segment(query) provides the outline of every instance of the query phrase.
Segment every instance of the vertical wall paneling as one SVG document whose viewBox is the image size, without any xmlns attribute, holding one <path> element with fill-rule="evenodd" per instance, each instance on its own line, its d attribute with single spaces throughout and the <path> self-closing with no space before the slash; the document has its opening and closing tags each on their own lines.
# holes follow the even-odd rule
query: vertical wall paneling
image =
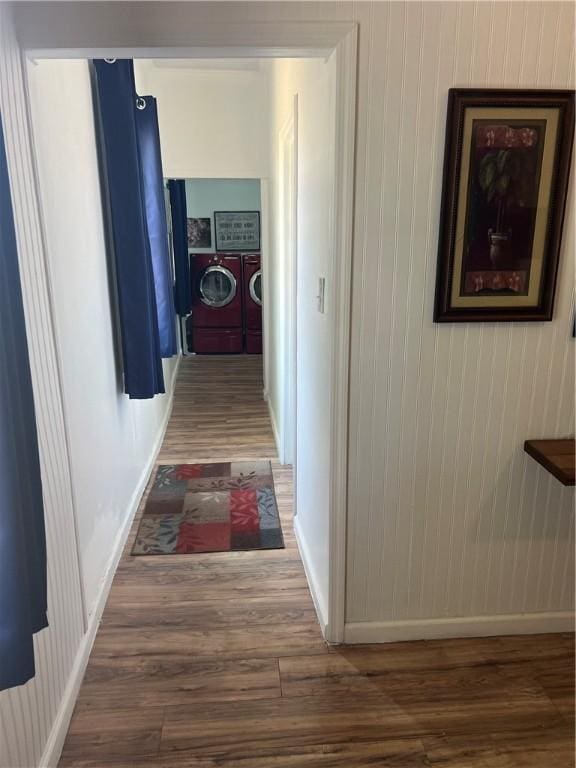
<svg viewBox="0 0 576 768">
<path fill-rule="evenodd" d="M 347 619 L 355 627 L 432 620 L 569 612 L 573 609 L 573 494 L 528 460 L 521 448 L 526 437 L 573 435 L 574 343 L 569 336 L 574 297 L 573 184 L 570 191 L 554 319 L 548 323 L 434 325 L 432 317 L 447 94 L 449 87 L 573 87 L 574 8 L 566 3 L 433 3 L 373 4 L 369 28 L 360 26 L 359 143 L 357 186 L 354 260 Z M 374 120 L 384 99 L 384 120 Z M 379 200 L 379 215 L 373 216 L 374 200 Z"/>
<path fill-rule="evenodd" d="M 10 173 L 32 375 L 35 398 L 45 507 L 48 557 L 48 614 L 50 626 L 35 637 L 36 677 L 24 686 L 0 693 L 0 720 L 3 726 L 0 741 L 0 765 L 12 768 L 27 768 L 38 765 L 62 699 L 83 632 L 83 621 L 69 474 L 58 370 L 52 332 L 52 324 L 30 141 L 21 57 L 13 34 L 9 9 L 0 5 L 0 102 L 5 130 L 7 154 Z"/>
</svg>

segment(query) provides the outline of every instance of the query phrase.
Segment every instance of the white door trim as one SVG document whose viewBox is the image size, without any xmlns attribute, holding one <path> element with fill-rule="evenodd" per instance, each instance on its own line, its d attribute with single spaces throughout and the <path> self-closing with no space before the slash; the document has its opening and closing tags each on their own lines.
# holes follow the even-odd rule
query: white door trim
<svg viewBox="0 0 576 768">
<path fill-rule="evenodd" d="M 342 643 L 344 639 L 346 587 L 346 552 L 347 540 L 349 395 L 352 260 L 353 238 L 357 54 L 357 26 L 340 39 L 336 47 L 336 113 L 334 195 L 331 244 L 334 254 L 330 284 L 332 288 L 330 299 L 335 309 L 332 342 L 331 400 L 330 512 L 328 623 L 325 637 L 333 643 Z"/>
<path fill-rule="evenodd" d="M 334 208 L 330 251 L 334 256 L 327 275 L 331 301 L 335 309 L 331 353 L 330 489 L 329 586 L 326 640 L 336 643 L 344 640 L 346 551 L 350 330 L 357 61 L 357 23 L 316 22 L 208 23 L 194 18 L 192 4 L 182 3 L 162 7 L 163 3 L 148 3 L 138 18 L 138 25 L 126 23 L 127 5 L 133 18 L 139 3 L 44 3 L 14 5 L 14 11 L 21 47 L 29 58 L 128 58 L 287 57 L 325 57 L 336 52 L 336 138 Z"/>
</svg>

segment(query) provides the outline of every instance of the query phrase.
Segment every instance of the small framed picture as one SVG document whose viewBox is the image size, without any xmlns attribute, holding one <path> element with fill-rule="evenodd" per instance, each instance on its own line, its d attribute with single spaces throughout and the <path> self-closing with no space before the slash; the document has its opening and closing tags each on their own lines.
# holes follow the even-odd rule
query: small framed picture
<svg viewBox="0 0 576 768">
<path fill-rule="evenodd" d="M 449 93 L 434 321 L 440 322 L 463 321 L 540 321 L 552 318 L 574 128 L 574 92 L 562 90 L 497 90 L 451 89 Z"/>
<path fill-rule="evenodd" d="M 260 211 L 214 211 L 215 225 L 216 251 L 260 251 Z"/>
<path fill-rule="evenodd" d="M 209 248 L 212 246 L 211 223 L 211 219 L 209 218 L 187 218 L 188 248 Z"/>
</svg>

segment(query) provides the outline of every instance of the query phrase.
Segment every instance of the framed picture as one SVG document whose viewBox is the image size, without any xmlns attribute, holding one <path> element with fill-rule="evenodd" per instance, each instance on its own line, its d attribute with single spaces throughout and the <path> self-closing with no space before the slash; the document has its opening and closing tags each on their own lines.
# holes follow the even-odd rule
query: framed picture
<svg viewBox="0 0 576 768">
<path fill-rule="evenodd" d="M 212 246 L 211 223 L 211 219 L 209 218 L 187 218 L 188 248 L 209 248 Z"/>
<path fill-rule="evenodd" d="M 260 251 L 260 211 L 214 211 L 215 223 L 216 251 Z"/>
<path fill-rule="evenodd" d="M 449 93 L 434 321 L 478 321 L 551 320 L 552 314 L 574 129 L 574 91 L 451 89 Z"/>
</svg>

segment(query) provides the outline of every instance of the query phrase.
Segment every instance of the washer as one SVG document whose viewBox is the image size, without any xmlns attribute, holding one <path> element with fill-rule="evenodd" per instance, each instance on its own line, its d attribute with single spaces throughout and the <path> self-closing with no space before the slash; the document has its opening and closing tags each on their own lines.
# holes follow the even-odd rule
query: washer
<svg viewBox="0 0 576 768">
<path fill-rule="evenodd" d="M 201 354 L 241 353 L 243 349 L 242 276 L 242 263 L 239 255 L 220 254 L 199 254 L 191 256 L 191 272 L 193 303 L 190 326 L 192 351 Z"/>
<path fill-rule="evenodd" d="M 243 280 L 244 302 L 244 324 L 246 352 L 250 354 L 262 354 L 262 284 L 261 255 L 257 253 L 243 254 Z"/>
</svg>

